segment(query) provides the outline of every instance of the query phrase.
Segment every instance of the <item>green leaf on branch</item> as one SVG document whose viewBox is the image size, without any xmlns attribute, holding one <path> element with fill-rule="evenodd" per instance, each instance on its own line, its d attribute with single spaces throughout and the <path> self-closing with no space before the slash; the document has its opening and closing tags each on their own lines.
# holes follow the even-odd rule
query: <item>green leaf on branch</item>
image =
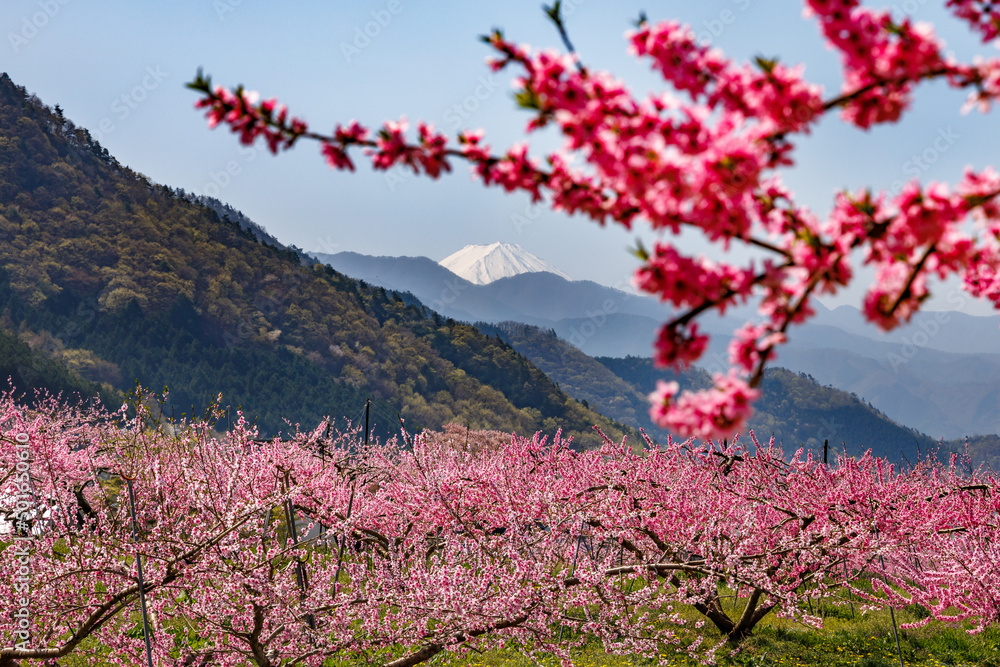
<svg viewBox="0 0 1000 667">
<path fill-rule="evenodd" d="M 629 252 L 644 262 L 648 262 L 650 256 L 648 252 L 645 248 L 641 240 L 637 239 L 636 244 L 636 248 Z"/>
<path fill-rule="evenodd" d="M 525 88 L 524 90 L 520 91 L 515 94 L 515 100 L 519 108 L 535 110 L 541 110 L 541 104 L 540 100 L 534 92 L 529 88 Z"/>
<path fill-rule="evenodd" d="M 776 58 L 769 59 L 762 56 L 755 56 L 754 61 L 761 70 L 767 74 L 772 74 L 774 67 L 778 64 L 778 59 Z"/>
<path fill-rule="evenodd" d="M 478 38 L 484 43 L 491 44 L 495 41 L 503 41 L 503 34 L 501 30 L 495 27 L 490 34 L 486 35 L 482 35 Z"/>
<path fill-rule="evenodd" d="M 820 239 L 812 233 L 809 229 L 804 226 L 801 226 L 796 229 L 795 236 L 806 243 L 815 250 L 819 249 L 820 245 Z"/>
<path fill-rule="evenodd" d="M 557 0 L 551 7 L 543 5 L 542 7 L 546 14 L 556 25 L 560 25 L 562 21 L 561 16 L 561 0 Z"/>
<path fill-rule="evenodd" d="M 204 76 L 201 68 L 199 66 L 195 79 L 185 85 L 185 87 L 196 91 L 209 93 L 211 90 L 211 76 Z"/>
</svg>

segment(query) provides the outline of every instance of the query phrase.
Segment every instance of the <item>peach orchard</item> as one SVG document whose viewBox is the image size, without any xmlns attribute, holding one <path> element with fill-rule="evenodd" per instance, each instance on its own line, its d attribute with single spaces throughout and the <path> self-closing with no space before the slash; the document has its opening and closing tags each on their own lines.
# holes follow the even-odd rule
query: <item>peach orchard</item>
<svg viewBox="0 0 1000 667">
<path fill-rule="evenodd" d="M 627 444 L 606 440 L 601 448 L 577 452 L 558 436 L 550 441 L 450 427 L 443 433 L 402 434 L 402 443 L 365 444 L 357 431 L 330 435 L 326 424 L 286 440 L 261 441 L 242 419 L 219 439 L 205 421 L 162 429 L 145 409 L 108 414 L 71 410 L 51 401 L 30 411 L 0 396 L 0 526 L 0 596 L 15 603 L 0 616 L 0 666 L 43 664 L 72 655 L 83 665 L 144 665 L 146 634 L 156 665 L 320 665 L 330 656 L 359 658 L 394 667 L 414 666 L 441 654 L 506 646 L 558 656 L 570 665 L 570 651 L 592 637 L 611 652 L 665 659 L 678 652 L 712 663 L 719 651 L 733 652 L 770 613 L 818 627 L 823 621 L 811 613 L 812 600 L 874 607 L 922 604 L 933 619 L 973 622 L 975 632 L 1000 620 L 997 479 L 928 460 L 904 472 L 869 454 L 828 465 L 751 440 Z M 740 599 L 740 605 L 723 604 L 724 590 Z"/>
<path fill-rule="evenodd" d="M 5 396 L 0 404 L 0 508 L 9 531 L 0 537 L 0 597 L 16 602 L 0 619 L 0 667 L 46 663 L 73 654 L 89 664 L 141 664 L 146 638 L 135 605 L 147 608 L 149 649 L 163 665 L 319 665 L 329 656 L 352 655 L 395 667 L 420 664 L 442 653 L 509 645 L 570 659 L 570 649 L 596 637 L 609 652 L 662 657 L 679 651 L 711 663 L 720 652 L 734 650 L 769 613 L 819 626 L 808 601 L 850 593 L 871 606 L 920 604 L 939 621 L 973 621 L 973 632 L 1000 621 L 996 478 L 928 460 L 904 471 L 869 455 L 828 465 L 735 435 L 750 414 L 765 364 L 791 328 L 811 318 L 816 295 L 835 293 L 853 280 L 853 256 L 876 269 L 862 306 L 867 319 L 886 330 L 910 319 L 929 295 L 933 281 L 957 275 L 970 294 L 1000 304 L 1000 176 L 992 168 L 970 169 L 954 184 L 912 181 L 897 194 L 867 190 L 837 194 L 825 215 L 807 209 L 782 182 L 781 171 L 795 164 L 795 142 L 828 113 L 862 129 L 902 119 L 919 84 L 935 79 L 969 91 L 969 106 L 986 112 L 1000 92 L 1000 57 L 961 63 L 946 55 L 932 27 L 848 0 L 806 0 L 806 12 L 843 61 L 843 87 L 831 94 L 803 79 L 803 68 L 769 60 L 739 64 L 698 42 L 690 29 L 674 21 L 642 22 L 627 37 L 630 49 L 663 76 L 667 91 L 638 100 L 611 74 L 590 69 L 572 53 L 527 50 L 497 32 L 487 36 L 494 71 L 516 69 L 517 101 L 530 112 L 527 133 L 552 125 L 565 137 L 565 149 L 537 158 L 525 143 L 495 152 L 480 131 L 463 131 L 453 139 L 420 122 L 413 137 L 404 121 L 388 121 L 376 130 L 354 121 L 317 134 L 276 100 L 215 86 L 201 73 L 192 84 L 211 125 L 228 125 L 246 146 L 262 140 L 275 153 L 312 139 L 332 168 L 353 170 L 358 152 L 378 171 L 402 165 L 435 179 L 463 159 L 482 182 L 603 224 L 648 225 L 661 234 L 635 276 L 637 286 L 679 309 L 654 341 L 656 362 L 679 370 L 697 362 L 709 343 L 696 322 L 701 314 L 756 298 L 761 318 L 735 331 L 730 366 L 707 391 L 679 394 L 676 384 L 662 383 L 652 398 L 654 419 L 689 441 L 605 443 L 596 451 L 576 452 L 565 441 L 490 434 L 427 434 L 363 448 L 356 432 L 329 437 L 325 428 L 263 443 L 244 422 L 217 439 L 204 422 L 167 434 L 144 413 L 103 415 L 46 404 L 29 411 Z M 768 257 L 741 265 L 687 255 L 668 239 L 689 228 L 720 246 L 749 245 Z M 998 37 L 1000 8 L 985 0 L 947 0 L 946 6 L 986 43 Z M 738 616 L 723 607 L 722 589 L 742 599 Z M 569 45 L 557 2 L 549 15 Z"/>
</svg>

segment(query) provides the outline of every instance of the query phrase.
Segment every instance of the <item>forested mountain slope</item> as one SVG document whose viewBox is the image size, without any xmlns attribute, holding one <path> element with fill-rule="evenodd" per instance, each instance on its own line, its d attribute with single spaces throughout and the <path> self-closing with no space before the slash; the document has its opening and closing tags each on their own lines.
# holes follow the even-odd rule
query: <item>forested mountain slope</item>
<svg viewBox="0 0 1000 667">
<path fill-rule="evenodd" d="M 124 395 L 107 384 L 100 384 L 81 377 L 73 368 L 79 366 L 74 358 L 53 358 L 43 350 L 35 349 L 11 333 L 0 327 L 0 393 L 12 389 L 24 403 L 34 404 L 39 397 L 47 395 L 55 396 L 60 395 L 71 402 L 95 399 L 105 407 L 112 410 L 121 406 Z"/>
<path fill-rule="evenodd" d="M 812 377 L 775 367 L 766 371 L 750 427 L 765 443 L 772 435 L 789 453 L 802 446 L 819 453 L 826 439 L 832 449 L 857 455 L 870 448 L 878 454 L 899 462 L 916 460 L 918 453 L 926 453 L 937 447 L 933 439 L 913 429 L 902 426 L 856 396 L 831 387 L 820 386 Z M 557 336 L 553 330 L 512 322 L 498 324 L 476 323 L 484 333 L 500 336 L 557 382 L 563 391 L 605 415 L 635 428 L 642 428 L 655 439 L 664 440 L 668 434 L 653 424 L 649 417 L 648 395 L 655 388 L 657 380 L 676 381 L 685 389 L 707 388 L 711 382 L 709 374 L 697 366 L 682 374 L 655 367 L 647 357 L 592 358 Z"/>
<path fill-rule="evenodd" d="M 857 455 L 871 447 L 876 453 L 898 461 L 915 461 L 919 452 L 926 453 L 937 446 L 930 437 L 895 422 L 856 396 L 831 387 L 820 386 L 812 377 L 774 367 L 766 372 L 750 426 L 764 442 L 772 436 L 789 452 L 801 446 L 820 452 L 824 440 L 828 440 L 831 448 Z M 675 380 L 684 388 L 699 389 L 710 385 L 710 376 L 698 366 L 680 374 L 654 367 L 650 358 L 591 358 L 569 343 L 557 337 L 554 331 L 517 323 L 505 322 L 497 325 L 476 324 L 482 331 L 500 336 L 539 367 L 567 393 L 613 419 L 644 430 L 655 438 L 664 439 L 668 434 L 651 423 L 647 395 L 655 388 L 657 380 Z"/>
<path fill-rule="evenodd" d="M 61 357 L 77 359 L 81 376 L 97 377 L 118 388 L 131 388 L 136 380 L 154 391 L 168 386 L 173 414 L 201 410 L 221 391 L 226 403 L 240 407 L 269 434 L 285 428 L 284 418 L 311 428 L 323 415 L 354 416 L 368 396 L 380 405 L 380 415 L 402 414 L 409 427 L 438 427 L 456 419 L 472 426 L 528 433 L 562 427 L 591 442 L 595 437 L 589 428 L 596 423 L 618 436 L 622 430 L 566 395 L 538 369 L 501 339 L 486 337 L 473 327 L 441 318 L 398 295 L 346 277 L 323 265 L 304 266 L 297 249 L 276 247 L 251 228 L 119 164 L 83 130 L 2 75 L 0 87 L 0 323 L 26 340 L 52 340 Z"/>
</svg>

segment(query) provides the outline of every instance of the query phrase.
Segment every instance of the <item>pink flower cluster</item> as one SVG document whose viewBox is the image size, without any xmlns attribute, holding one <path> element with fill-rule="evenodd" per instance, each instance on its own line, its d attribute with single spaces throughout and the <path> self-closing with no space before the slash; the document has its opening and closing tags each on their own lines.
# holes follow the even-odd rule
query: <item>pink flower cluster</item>
<svg viewBox="0 0 1000 667">
<path fill-rule="evenodd" d="M 867 215 L 884 220 L 877 235 L 869 233 L 866 261 L 877 267 L 877 281 L 869 290 L 864 302 L 864 312 L 867 318 L 886 330 L 907 321 L 929 295 L 926 283 L 928 274 L 935 273 L 943 279 L 954 273 L 965 271 L 974 254 L 975 240 L 959 227 L 969 211 L 968 198 L 950 191 L 944 184 L 932 183 L 925 188 L 912 181 L 886 205 L 883 198 L 869 205 Z M 853 222 L 840 226 L 857 225 L 858 209 L 843 205 L 847 198 L 842 198 L 836 211 L 844 211 Z"/>
<path fill-rule="evenodd" d="M 330 166 L 336 169 L 346 169 L 352 171 L 356 170 L 348 153 L 348 149 L 351 145 L 360 144 L 365 144 L 369 133 L 368 129 L 361 126 L 358 121 L 352 120 L 347 127 L 338 124 L 335 130 L 333 138 L 322 143 L 321 151 Z"/>
<path fill-rule="evenodd" d="M 450 171 L 450 166 L 446 160 L 446 137 L 434 133 L 433 126 L 419 123 L 419 146 L 412 146 L 405 140 L 409 122 L 404 118 L 397 122 L 388 121 L 379 132 L 373 147 L 366 152 L 371 156 L 373 167 L 377 170 L 387 170 L 399 164 L 410 167 L 416 173 L 423 172 L 435 179 L 443 171 Z"/>
<path fill-rule="evenodd" d="M 678 90 L 688 93 L 695 101 L 702 101 L 712 109 L 719 107 L 763 123 L 766 132 L 772 133 L 804 130 L 822 110 L 821 88 L 803 81 L 803 67 L 789 68 L 779 63 L 758 59 L 757 72 L 748 65 L 738 66 L 725 58 L 721 51 L 696 43 L 692 29 L 675 21 L 666 21 L 655 25 L 644 25 L 628 36 L 633 54 L 651 58 L 657 71 Z"/>
<path fill-rule="evenodd" d="M 257 103 L 259 96 L 255 91 L 248 92 L 241 89 L 232 92 L 218 85 L 212 93 L 196 103 L 196 108 L 206 108 L 209 127 L 215 128 L 219 123 L 228 124 L 232 131 L 240 135 L 240 142 L 246 145 L 252 145 L 259 137 L 263 137 L 270 151 L 276 154 L 279 150 L 289 148 L 297 138 L 307 131 L 306 123 L 297 118 L 289 117 L 287 107 L 273 98 Z"/>
<path fill-rule="evenodd" d="M 484 183 L 492 185 L 499 185 L 509 192 L 522 191 L 529 193 L 533 202 L 541 200 L 541 192 L 540 188 L 542 179 L 537 162 L 528 155 L 528 146 L 524 144 L 515 144 L 501 158 L 486 165 L 481 174 Z"/>
<path fill-rule="evenodd" d="M 980 33 L 984 42 L 995 40 L 1000 34 L 1000 8 L 994 0 L 947 0 L 946 4 L 956 16 L 968 22 L 976 31 Z"/>
<path fill-rule="evenodd" d="M 767 326 L 748 323 L 736 331 L 728 349 L 731 364 L 746 373 L 751 373 L 773 356 L 773 348 L 777 345 L 784 343 L 787 337 L 783 332 L 773 331 Z"/>
<path fill-rule="evenodd" d="M 807 0 L 807 13 L 816 15 L 829 44 L 841 52 L 844 64 L 844 92 L 853 95 L 844 105 L 843 118 L 865 129 L 877 123 L 895 122 L 910 104 L 914 82 L 945 66 L 939 43 L 930 25 L 924 23 L 912 24 L 908 18 L 897 24 L 889 12 L 869 9 L 861 6 L 859 0 Z"/>
<path fill-rule="evenodd" d="M 746 296 L 753 284 L 755 273 L 752 269 L 741 269 L 725 264 L 716 263 L 704 257 L 695 259 L 681 255 L 674 246 L 657 242 L 653 253 L 636 273 L 632 283 L 638 288 L 651 294 L 659 295 L 662 300 L 668 301 L 677 307 L 686 306 L 698 307 L 708 302 L 719 305 L 722 312 L 735 295 Z"/>
<path fill-rule="evenodd" d="M 686 331 L 680 324 L 670 323 L 660 328 L 655 344 L 655 352 L 654 361 L 659 366 L 682 370 L 688 368 L 704 354 L 709 342 L 709 336 L 699 333 L 697 323 L 690 324 Z"/>
<path fill-rule="evenodd" d="M 657 388 L 649 397 L 651 402 L 650 416 L 654 421 L 686 437 L 695 437 L 703 440 L 727 438 L 745 429 L 746 421 L 753 413 L 752 403 L 759 395 L 759 390 L 751 388 L 745 380 L 739 377 L 731 370 L 728 374 L 714 373 L 712 388 L 678 395 L 679 383 L 658 381 Z"/>
</svg>

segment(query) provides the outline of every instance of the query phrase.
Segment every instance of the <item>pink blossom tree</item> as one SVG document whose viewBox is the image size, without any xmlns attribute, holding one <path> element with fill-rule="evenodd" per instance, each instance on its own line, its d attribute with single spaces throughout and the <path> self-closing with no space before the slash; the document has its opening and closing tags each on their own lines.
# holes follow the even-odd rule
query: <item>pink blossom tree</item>
<svg viewBox="0 0 1000 667">
<path fill-rule="evenodd" d="M 188 471 L 184 482 L 202 493 L 208 493 L 213 504 L 205 505 L 205 499 L 177 494 L 178 505 L 210 525 L 233 513 L 245 517 L 237 530 L 206 546 L 201 557 L 186 565 L 184 578 L 159 591 L 151 606 L 158 616 L 160 633 L 156 642 L 158 662 L 165 665 L 205 664 L 234 667 L 250 663 L 262 667 L 292 664 L 321 665 L 351 621 L 328 604 L 336 581 L 335 552 L 316 516 L 331 516 L 347 507 L 349 491 L 345 465 L 357 438 L 351 433 L 326 438 L 324 423 L 311 432 L 297 433 L 288 439 L 257 440 L 257 431 L 240 418 L 221 440 L 213 436 L 205 422 L 183 434 L 177 446 L 188 458 L 181 463 Z M 133 644 L 132 662 L 142 662 L 142 656 Z"/>
<path fill-rule="evenodd" d="M 52 399 L 35 410 L 22 409 L 8 393 L 0 398 L 0 501 L 6 532 L 0 539 L 4 548 L 0 557 L 1 595 L 14 603 L 0 625 L 0 664 L 13 666 L 31 660 L 43 661 L 58 658 L 92 645 L 94 638 L 115 637 L 115 629 L 132 626 L 127 618 L 139 598 L 134 555 L 143 549 L 132 541 L 127 507 L 122 501 L 121 477 L 111 478 L 114 473 L 142 475 L 135 465 L 141 458 L 131 445 L 116 451 L 114 444 L 104 447 L 109 431 L 106 421 L 112 417 L 58 406 Z M 181 576 L 183 557 L 197 558 L 200 546 L 193 544 L 187 548 L 164 553 L 161 566 L 148 573 L 144 587 L 147 594 Z"/>
<path fill-rule="evenodd" d="M 368 461 L 376 473 L 354 502 L 353 536 L 370 557 L 350 560 L 344 602 L 355 606 L 372 659 L 407 646 L 411 649 L 388 664 L 398 667 L 416 665 L 442 653 L 510 646 L 563 656 L 584 636 L 597 636 L 609 652 L 656 657 L 678 651 L 711 663 L 719 649 L 735 650 L 770 613 L 818 627 L 823 621 L 811 613 L 813 601 L 828 598 L 841 605 L 850 593 L 875 606 L 923 604 L 941 621 L 977 620 L 980 629 L 996 621 L 995 546 L 997 539 L 995 480 L 927 461 L 905 471 L 869 454 L 827 466 L 797 452 L 789 459 L 773 444 L 672 442 L 660 447 L 648 440 L 642 450 L 606 440 L 600 449 L 576 452 L 563 441 L 514 437 L 487 447 L 479 434 L 414 438 L 411 452 L 379 454 Z M 867 593 L 855 583 L 874 574 L 875 595 Z M 691 623 L 680 611 L 694 608 L 704 620 Z M 883 575 L 896 589 L 880 584 Z"/>
<path fill-rule="evenodd" d="M 260 648 L 284 655 L 303 651 L 303 621 L 293 564 L 308 546 L 277 542 L 278 534 L 288 526 L 270 520 L 274 509 L 305 495 L 314 499 L 316 488 L 330 489 L 329 475 L 337 475 L 335 446 L 326 461 L 309 449 L 316 437 L 256 442 L 254 431 L 241 421 L 223 440 L 213 437 L 208 423 L 199 421 L 172 435 L 157 427 L 143 407 L 132 417 L 75 410 L 50 401 L 33 411 L 18 406 L 9 394 L 0 398 L 0 516 L 9 532 L 0 536 L 0 593 L 14 604 L 0 619 L 0 666 L 47 662 L 74 653 L 92 664 L 145 664 L 145 643 L 137 605 L 142 601 L 149 615 L 152 650 L 164 664 L 242 664 Z M 267 642 L 253 633 L 258 614 L 267 616 Z M 144 599 L 140 600 L 138 568 L 141 557 Z M 135 519 L 126 488 L 132 483 Z M 324 493 L 329 502 L 336 502 L 336 494 Z"/>
<path fill-rule="evenodd" d="M 354 504 L 353 536 L 370 556 L 346 561 L 347 596 L 363 626 L 364 648 L 377 657 L 390 648 L 413 647 L 388 665 L 402 667 L 418 664 L 446 651 L 480 650 L 506 645 L 568 657 L 568 651 L 584 635 L 598 636 L 610 652 L 659 656 L 676 650 L 710 661 L 719 647 L 737 648 L 763 618 L 772 612 L 818 626 L 822 621 L 805 611 L 809 600 L 832 595 L 871 566 L 875 555 L 898 547 L 900 535 L 869 502 L 873 497 L 901 502 L 919 480 L 899 473 L 882 460 L 867 456 L 832 469 L 796 454 L 789 463 L 776 447 L 674 443 L 637 450 L 607 440 L 601 449 L 576 452 L 564 442 L 513 437 L 499 446 L 481 447 L 475 434 L 469 443 L 417 436 L 410 451 L 368 462 L 385 476 L 359 492 Z M 743 601 L 738 614 L 724 608 L 723 588 Z M 706 619 L 692 625 L 678 612 L 691 606 Z M 918 531 L 923 514 L 911 512 L 904 524 Z"/>
<path fill-rule="evenodd" d="M 874 602 L 899 607 L 916 603 L 928 611 L 927 617 L 903 627 L 922 627 L 934 619 L 950 623 L 972 623 L 969 634 L 976 634 L 1000 622 L 1000 582 L 996 569 L 1000 561 L 1000 525 L 997 520 L 1000 503 L 996 476 L 979 471 L 963 472 L 954 457 L 949 466 L 921 466 L 915 473 L 920 477 L 909 495 L 895 504 L 880 499 L 878 503 L 890 509 L 882 528 L 897 531 L 896 548 L 888 551 L 878 564 L 884 572 L 883 580 L 873 580 L 874 594 L 858 593 Z M 910 513 L 918 515 L 919 521 L 907 520 Z"/>
<path fill-rule="evenodd" d="M 322 154 L 333 169 L 355 169 L 352 149 L 360 148 L 377 171 L 401 165 L 435 179 L 450 170 L 453 159 L 467 160 L 483 184 L 526 193 L 556 210 L 586 215 L 600 224 L 648 225 L 664 239 L 640 253 L 643 263 L 635 275 L 636 286 L 679 309 L 676 317 L 663 325 L 655 342 L 655 359 L 661 366 L 682 369 L 699 360 L 710 340 L 698 327 L 698 316 L 757 298 L 760 318 L 733 332 L 729 372 L 716 374 L 712 388 L 679 394 L 677 384 L 663 382 L 651 397 L 655 422 L 685 437 L 729 438 L 747 422 L 765 365 L 793 327 L 811 318 L 815 296 L 835 293 L 850 283 L 856 270 L 851 257 L 858 251 L 877 274 L 863 301 L 864 316 L 885 331 L 909 320 L 931 293 L 932 280 L 958 276 L 969 293 L 1000 305 L 999 176 L 992 168 L 969 170 L 956 184 L 911 182 L 898 194 L 869 190 L 837 194 L 824 214 L 800 205 L 780 175 L 795 162 L 795 137 L 807 134 L 826 115 L 838 113 L 844 122 L 864 129 L 901 120 L 919 84 L 935 79 L 969 92 L 969 106 L 987 111 L 1000 92 L 1000 57 L 962 63 L 947 55 L 931 26 L 860 5 L 859 0 L 805 0 L 806 14 L 814 19 L 825 42 L 840 54 L 843 68 L 842 89 L 831 94 L 804 79 L 802 67 L 759 58 L 753 63 L 735 63 L 720 51 L 697 42 L 691 29 L 674 21 L 642 22 L 627 37 L 630 50 L 662 75 L 669 91 L 639 99 L 609 73 L 591 70 L 572 53 L 523 49 L 497 31 L 484 39 L 495 52 L 492 69 L 516 68 L 517 101 L 532 113 L 526 132 L 553 125 L 565 137 L 565 148 L 540 157 L 531 156 L 527 143 L 494 152 L 480 131 L 464 131 L 453 140 L 420 122 L 414 139 L 405 121 L 389 121 L 375 131 L 353 120 L 327 135 L 314 132 L 274 99 L 259 101 L 256 94 L 214 86 L 201 74 L 189 85 L 203 95 L 196 105 L 207 110 L 210 125 L 228 124 L 245 145 L 263 139 L 276 154 L 303 139 L 319 141 Z M 763 256 L 744 264 L 687 255 L 669 237 L 692 229 L 720 247 L 748 247 Z M 986 42 L 997 38 L 1000 8 L 977 0 L 946 0 L 945 5 Z M 569 46 L 557 3 L 548 11 Z"/>
</svg>

